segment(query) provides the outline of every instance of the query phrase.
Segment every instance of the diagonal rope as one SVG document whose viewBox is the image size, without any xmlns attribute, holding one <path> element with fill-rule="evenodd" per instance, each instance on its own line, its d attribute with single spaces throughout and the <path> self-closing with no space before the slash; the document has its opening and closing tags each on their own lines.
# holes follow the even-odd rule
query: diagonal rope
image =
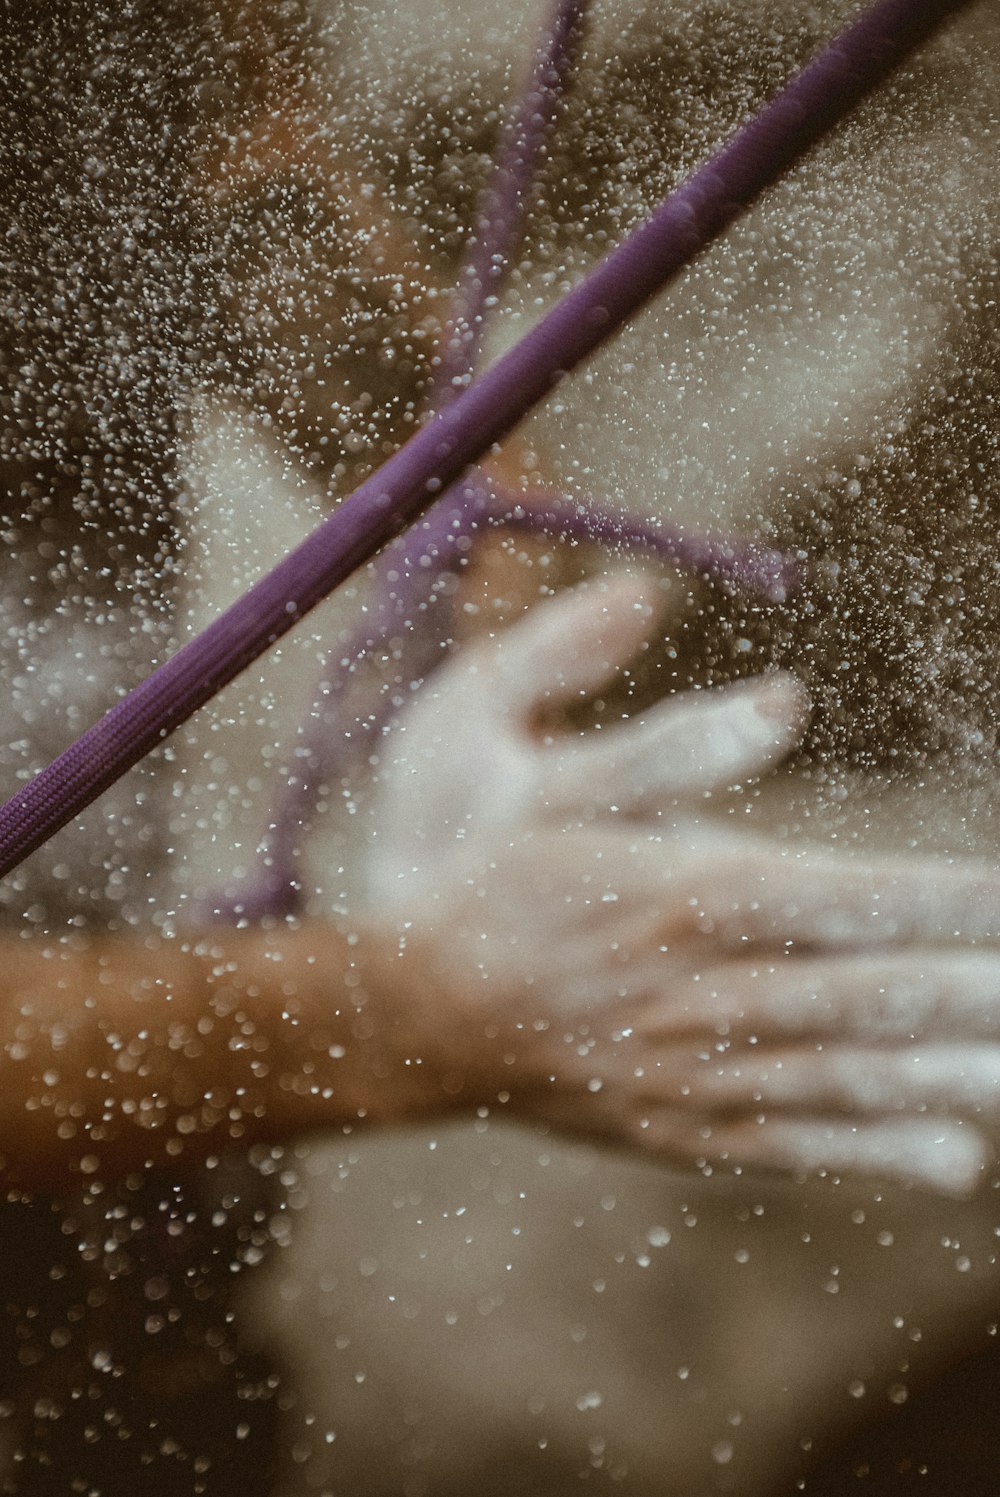
<svg viewBox="0 0 1000 1497">
<path fill-rule="evenodd" d="M 415 517 L 502 437 L 572 369 L 612 335 L 719 234 L 769 185 L 945 20 L 969 0 L 880 0 L 801 72 L 529 332 L 517 345 L 435 416 L 271 572 L 0 807 L 0 875 L 11 870 L 198 709 Z"/>
</svg>

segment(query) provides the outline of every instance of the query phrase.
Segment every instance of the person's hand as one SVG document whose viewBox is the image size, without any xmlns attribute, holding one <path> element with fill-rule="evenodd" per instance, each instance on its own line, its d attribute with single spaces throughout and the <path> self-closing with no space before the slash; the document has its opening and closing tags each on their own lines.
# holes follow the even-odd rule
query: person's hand
<svg viewBox="0 0 1000 1497">
<path fill-rule="evenodd" d="M 436 1002 L 402 1018 L 415 1061 L 440 1075 L 448 1095 L 482 1103 L 500 1099 L 558 1125 L 652 1149 L 673 1162 L 876 1172 L 959 1192 L 970 1188 L 993 1153 L 986 1129 L 1000 1120 L 1000 954 L 988 944 L 1000 931 L 1000 877 L 987 869 L 919 859 L 864 861 L 851 855 L 753 836 L 704 813 L 711 795 L 769 767 L 794 744 L 807 710 L 803 689 L 786 674 L 675 697 L 620 727 L 554 737 L 537 727 L 541 711 L 589 695 L 641 646 L 652 618 L 639 583 L 619 577 L 545 604 L 499 638 L 467 649 L 439 671 L 409 705 L 383 745 L 370 850 L 370 895 L 377 923 L 434 982 Z"/>
</svg>

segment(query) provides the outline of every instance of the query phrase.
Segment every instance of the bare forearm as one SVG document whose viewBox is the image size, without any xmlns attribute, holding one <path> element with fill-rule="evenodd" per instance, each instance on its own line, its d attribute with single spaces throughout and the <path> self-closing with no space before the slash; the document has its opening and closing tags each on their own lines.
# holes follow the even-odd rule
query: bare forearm
<svg viewBox="0 0 1000 1497">
<path fill-rule="evenodd" d="M 27 1187 L 57 1187 L 75 1177 L 141 1168 L 149 1161 L 180 1166 L 230 1146 L 305 1129 L 365 1119 L 390 1120 L 424 1112 L 447 1100 L 435 1079 L 407 1053 L 408 1039 L 395 1022 L 395 989 L 421 980 L 365 932 L 349 939 L 324 922 L 293 929 L 205 932 L 187 939 L 133 941 L 74 938 L 63 944 L 9 940 L 0 946 L 0 1148 L 8 1181 Z"/>
</svg>

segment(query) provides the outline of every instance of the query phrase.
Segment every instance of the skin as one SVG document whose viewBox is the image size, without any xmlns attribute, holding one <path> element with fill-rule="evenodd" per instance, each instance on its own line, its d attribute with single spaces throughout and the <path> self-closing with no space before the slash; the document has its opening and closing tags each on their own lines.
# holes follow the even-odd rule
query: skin
<svg viewBox="0 0 1000 1497">
<path fill-rule="evenodd" d="M 963 1193 L 988 1163 L 1000 1068 L 988 998 L 1000 988 L 1000 876 L 980 867 L 820 854 L 725 830 L 700 814 L 705 797 L 766 768 L 789 748 L 804 718 L 804 696 L 794 679 L 780 676 L 663 704 L 625 728 L 563 738 L 532 730 L 540 712 L 594 689 L 639 647 L 651 625 L 640 582 L 626 576 L 552 601 L 514 629 L 457 657 L 403 716 L 384 756 L 373 813 L 370 910 L 351 933 L 323 921 L 134 943 L 80 936 L 61 943 L 8 941 L 3 995 L 0 1124 L 8 1178 L 23 1187 L 61 1187 L 83 1177 L 166 1163 L 184 1167 L 226 1146 L 349 1123 L 384 1123 L 499 1102 L 577 1133 L 638 1147 L 676 1165 L 718 1160 L 794 1169 L 861 1168 Z M 899 1016 L 915 987 L 922 1000 L 901 1029 Z M 980 949 L 943 954 L 958 935 Z"/>
<path fill-rule="evenodd" d="M 329 1126 L 366 1116 L 381 1120 L 421 1112 L 432 1101 L 420 1076 L 406 1070 L 392 1045 L 392 966 L 362 937 L 356 944 L 324 923 L 295 931 L 212 931 L 189 940 L 135 942 L 82 938 L 66 944 L 9 942 L 4 952 L 3 1050 L 0 1116 L 7 1178 L 32 1189 L 65 1187 L 81 1175 L 119 1174 L 151 1163 L 186 1168 L 215 1151 L 312 1126 Z M 409 990 L 416 998 L 417 978 L 409 973 Z"/>
</svg>

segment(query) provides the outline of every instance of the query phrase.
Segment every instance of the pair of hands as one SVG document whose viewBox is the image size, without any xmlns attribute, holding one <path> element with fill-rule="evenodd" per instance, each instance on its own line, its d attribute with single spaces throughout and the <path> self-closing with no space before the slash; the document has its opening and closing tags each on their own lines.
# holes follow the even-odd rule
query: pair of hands
<svg viewBox="0 0 1000 1497">
<path fill-rule="evenodd" d="M 470 647 L 434 675 L 383 743 L 369 860 L 371 903 L 385 940 L 399 942 L 432 979 L 435 1003 L 413 1003 L 405 1018 L 408 1042 L 449 1093 L 487 1104 L 499 1097 L 553 1124 L 647 1149 L 674 1163 L 869 1172 L 960 1194 L 972 1188 L 994 1155 L 1000 1129 L 1000 949 L 1000 875 L 982 867 L 915 858 L 871 860 L 732 830 L 701 815 L 707 795 L 766 770 L 795 744 L 809 707 L 800 684 L 785 674 L 673 699 L 619 728 L 552 737 L 537 727 L 540 711 L 590 695 L 637 651 L 652 625 L 640 582 L 621 576 L 547 603 L 497 639 Z"/>
</svg>

